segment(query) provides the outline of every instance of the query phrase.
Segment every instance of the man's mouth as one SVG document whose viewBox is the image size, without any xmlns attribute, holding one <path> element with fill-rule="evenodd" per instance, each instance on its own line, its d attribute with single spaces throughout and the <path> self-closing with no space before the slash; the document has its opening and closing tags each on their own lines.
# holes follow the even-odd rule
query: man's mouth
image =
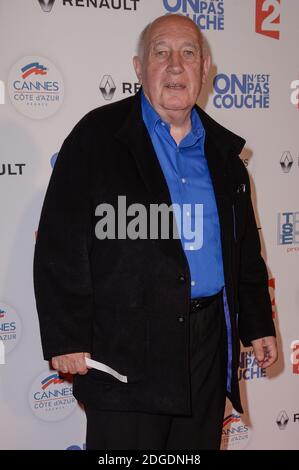
<svg viewBox="0 0 299 470">
<path fill-rule="evenodd" d="M 185 85 L 178 83 L 167 83 L 165 86 L 170 89 L 185 89 L 186 87 Z"/>
</svg>

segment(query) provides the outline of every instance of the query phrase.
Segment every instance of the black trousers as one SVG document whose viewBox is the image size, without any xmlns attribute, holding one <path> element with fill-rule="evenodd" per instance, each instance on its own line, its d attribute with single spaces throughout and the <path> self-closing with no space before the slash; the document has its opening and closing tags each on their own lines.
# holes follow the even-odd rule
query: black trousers
<svg viewBox="0 0 299 470">
<path fill-rule="evenodd" d="M 137 412 L 126 412 L 97 410 L 89 406 L 85 406 L 87 418 L 87 431 L 86 446 L 87 450 L 193 450 L 216 449 L 220 448 L 225 403 L 226 387 L 226 333 L 222 301 L 221 295 L 207 307 L 195 312 L 190 312 L 190 350 L 192 412 L 191 416 L 153 414 Z"/>
</svg>

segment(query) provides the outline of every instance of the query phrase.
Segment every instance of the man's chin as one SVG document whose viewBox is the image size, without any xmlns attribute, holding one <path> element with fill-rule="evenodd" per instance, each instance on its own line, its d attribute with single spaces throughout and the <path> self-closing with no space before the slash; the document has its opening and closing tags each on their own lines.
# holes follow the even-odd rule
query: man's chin
<svg viewBox="0 0 299 470">
<path fill-rule="evenodd" d="M 166 110 L 171 111 L 182 111 L 192 107 L 187 104 L 178 100 L 168 100 L 163 103 L 163 106 Z"/>
<path fill-rule="evenodd" d="M 177 96 L 173 94 L 169 96 L 165 95 L 162 97 L 163 107 L 170 110 L 182 110 L 188 108 L 189 102 L 189 100 L 185 98 L 187 97 Z"/>
</svg>

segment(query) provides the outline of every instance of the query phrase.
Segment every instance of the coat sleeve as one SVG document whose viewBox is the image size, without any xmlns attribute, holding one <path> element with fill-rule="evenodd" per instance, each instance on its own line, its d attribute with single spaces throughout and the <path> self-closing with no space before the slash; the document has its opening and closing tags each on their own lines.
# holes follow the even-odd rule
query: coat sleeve
<svg viewBox="0 0 299 470">
<path fill-rule="evenodd" d="M 57 158 L 49 183 L 43 205 L 37 235 L 34 258 L 34 286 L 44 358 L 48 360 L 57 355 L 75 352 L 91 352 L 91 332 L 93 308 L 93 294 L 89 258 L 92 230 L 91 203 L 90 205 L 88 152 L 83 142 L 84 133 L 78 124 L 64 142 Z"/>
<path fill-rule="evenodd" d="M 275 336 L 275 329 L 272 317 L 272 309 L 268 286 L 268 275 L 266 265 L 261 254 L 261 245 L 251 199 L 250 182 L 247 170 L 239 160 L 239 164 L 242 165 L 243 179 L 246 183 L 247 193 L 245 207 L 246 213 L 244 234 L 240 242 L 240 263 L 238 293 L 239 303 L 239 332 L 241 341 L 245 347 L 250 346 L 252 340 L 268 336 Z"/>
</svg>

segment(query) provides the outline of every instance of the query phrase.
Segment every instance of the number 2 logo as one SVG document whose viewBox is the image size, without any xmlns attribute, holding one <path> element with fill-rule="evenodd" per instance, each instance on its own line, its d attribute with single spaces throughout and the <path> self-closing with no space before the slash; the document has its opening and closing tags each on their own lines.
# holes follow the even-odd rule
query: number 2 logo
<svg viewBox="0 0 299 470">
<path fill-rule="evenodd" d="M 293 80 L 291 84 L 291 89 L 295 90 L 291 93 L 291 103 L 297 107 L 298 107 L 299 110 L 299 80 Z"/>
<path fill-rule="evenodd" d="M 267 36 L 276 39 L 280 39 L 280 18 L 281 4 L 281 0 L 256 0 L 256 32 Z"/>
</svg>

